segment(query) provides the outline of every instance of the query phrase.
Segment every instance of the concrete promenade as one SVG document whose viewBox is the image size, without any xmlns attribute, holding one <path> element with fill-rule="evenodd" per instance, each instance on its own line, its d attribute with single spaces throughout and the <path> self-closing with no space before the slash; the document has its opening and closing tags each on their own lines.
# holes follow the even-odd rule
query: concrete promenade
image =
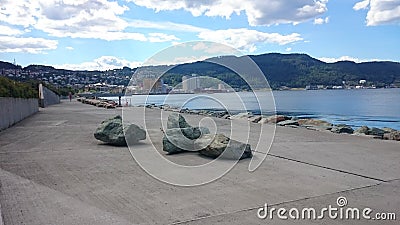
<svg viewBox="0 0 400 225">
<path fill-rule="evenodd" d="M 128 148 L 104 145 L 94 139 L 93 132 L 102 120 L 121 113 L 121 109 L 105 109 L 75 102 L 64 102 L 42 109 L 37 113 L 8 129 L 0 132 L 0 200 L 2 219 L 5 225 L 24 224 L 30 225 L 81 224 L 232 224 L 398 224 L 400 220 L 400 142 L 377 140 L 368 138 L 284 127 L 277 127 L 275 140 L 267 158 L 255 172 L 248 172 L 249 159 L 240 161 L 231 171 L 221 178 L 211 183 L 195 187 L 177 187 L 159 181 L 150 176 L 133 160 Z M 300 209 L 313 207 L 318 210 L 329 205 L 336 207 L 336 199 L 340 196 L 347 197 L 348 207 L 371 208 L 373 218 L 376 212 L 395 212 L 398 221 L 355 220 L 326 219 L 318 220 L 281 220 L 275 215 L 273 220 L 268 219 L 262 220 L 257 217 L 257 209 L 267 203 L 272 207 L 289 209 L 295 207 Z M 209 160 L 194 154 L 171 155 L 166 158 L 176 162 L 194 164 Z M 160 147 L 162 134 L 160 129 L 148 130 L 160 139 L 155 145 Z M 145 150 L 153 146 L 147 141 L 137 147 Z M 198 121 L 199 116 L 187 115 L 188 122 Z M 131 119 L 140 124 L 141 116 Z M 223 129 L 227 121 L 218 120 Z M 141 109 L 132 108 L 134 114 Z M 160 113 L 155 109 L 150 113 Z"/>
</svg>

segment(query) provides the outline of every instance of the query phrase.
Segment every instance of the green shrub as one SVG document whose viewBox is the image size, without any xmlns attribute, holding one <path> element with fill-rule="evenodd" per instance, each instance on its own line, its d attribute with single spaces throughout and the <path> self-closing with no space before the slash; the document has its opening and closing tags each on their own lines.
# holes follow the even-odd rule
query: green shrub
<svg viewBox="0 0 400 225">
<path fill-rule="evenodd" d="M 20 82 L 9 79 L 5 77 L 0 77 L 0 97 L 4 97 L 25 98 L 38 98 L 38 88 L 33 87 L 31 84 L 25 83 Z"/>
</svg>

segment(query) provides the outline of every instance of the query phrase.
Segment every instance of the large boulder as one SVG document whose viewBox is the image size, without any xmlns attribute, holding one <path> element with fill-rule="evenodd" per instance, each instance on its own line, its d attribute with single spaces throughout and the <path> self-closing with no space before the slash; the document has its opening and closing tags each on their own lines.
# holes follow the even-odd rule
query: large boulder
<svg viewBox="0 0 400 225">
<path fill-rule="evenodd" d="M 124 134 L 125 132 L 125 138 L 128 144 L 133 144 L 137 143 L 142 140 L 145 140 L 146 138 L 146 131 L 141 127 L 135 124 L 130 124 L 126 126 L 125 129 Z"/>
<path fill-rule="evenodd" d="M 389 133 L 385 133 L 383 136 L 383 139 L 389 140 L 393 140 L 400 141 L 400 131 L 396 130 L 393 131 Z"/>
<path fill-rule="evenodd" d="M 179 113 L 173 113 L 168 116 L 167 127 L 167 129 L 176 128 L 184 128 L 191 127 L 186 121 L 184 117 Z"/>
<path fill-rule="evenodd" d="M 353 134 L 354 130 L 349 126 L 344 124 L 340 124 L 338 125 L 334 125 L 336 126 L 332 127 L 331 132 L 336 133 L 344 133 Z"/>
<path fill-rule="evenodd" d="M 173 128 L 165 130 L 164 136 L 162 141 L 163 145 L 163 150 L 169 154 L 173 154 L 182 152 L 187 151 L 195 151 L 200 149 L 195 149 L 194 144 L 194 140 L 200 137 L 205 134 L 209 134 L 210 132 L 208 128 L 202 127 L 188 127 L 184 128 Z"/>
<path fill-rule="evenodd" d="M 169 115 L 167 123 L 167 128 L 164 133 L 164 136 L 162 141 L 163 145 L 163 150 L 169 154 L 173 154 L 182 152 L 187 151 L 195 151 L 194 144 L 194 140 L 198 138 L 204 134 L 209 134 L 210 132 L 208 128 L 202 127 L 192 127 L 185 119 L 181 114 L 177 113 L 173 113 Z"/>
<path fill-rule="evenodd" d="M 251 145 L 247 144 L 231 139 L 222 134 L 218 134 L 214 135 L 210 134 L 206 134 L 195 140 L 195 146 L 197 149 L 199 148 L 203 149 L 198 152 L 205 156 L 213 158 L 217 158 L 219 157 L 223 159 L 237 160 L 252 157 Z"/>
<path fill-rule="evenodd" d="M 118 115 L 113 118 L 108 119 L 102 122 L 96 130 L 94 136 L 96 139 L 111 145 L 120 146 L 125 146 L 127 145 L 124 133 L 124 130 L 121 116 Z M 130 143 L 135 143 L 141 140 L 146 140 L 146 134 L 145 130 L 138 126 L 134 124 L 129 125 L 125 126 L 125 132 L 128 139 Z"/>
</svg>

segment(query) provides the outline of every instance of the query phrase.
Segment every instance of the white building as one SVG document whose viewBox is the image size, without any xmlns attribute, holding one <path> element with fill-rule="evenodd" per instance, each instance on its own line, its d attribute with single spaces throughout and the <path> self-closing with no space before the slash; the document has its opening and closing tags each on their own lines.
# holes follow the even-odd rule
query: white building
<svg viewBox="0 0 400 225">
<path fill-rule="evenodd" d="M 198 89 L 200 89 L 200 78 L 198 77 L 194 74 L 191 75 L 193 76 L 183 76 L 182 79 L 182 87 L 185 92 L 192 92 Z"/>
</svg>

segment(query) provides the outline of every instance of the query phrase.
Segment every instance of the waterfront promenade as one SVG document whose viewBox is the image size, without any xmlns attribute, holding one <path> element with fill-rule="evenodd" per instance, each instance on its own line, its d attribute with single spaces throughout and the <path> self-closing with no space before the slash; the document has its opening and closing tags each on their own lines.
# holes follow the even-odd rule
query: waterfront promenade
<svg viewBox="0 0 400 225">
<path fill-rule="evenodd" d="M 397 224 L 400 218 L 396 221 L 334 220 L 327 218 L 323 220 L 280 220 L 275 216 L 272 221 L 268 219 L 262 220 L 257 217 L 257 209 L 267 203 L 272 207 L 298 208 L 311 207 L 318 209 L 331 205 L 336 206 L 336 199 L 340 196 L 347 197 L 348 206 L 362 208 L 368 207 L 377 212 L 394 212 L 400 217 L 400 142 L 377 140 L 368 138 L 284 127 L 277 127 L 275 140 L 267 158 L 255 172 L 248 172 L 249 159 L 240 161 L 228 174 L 209 184 L 196 187 L 178 187 L 163 183 L 150 176 L 133 160 L 128 148 L 103 145 L 93 137 L 93 132 L 102 120 L 121 113 L 121 109 L 105 109 L 75 102 L 64 101 L 60 104 L 48 107 L 8 129 L 0 132 L 0 200 L 2 219 L 5 225 L 22 224 L 36 225 L 53 224 L 237 224 Z M 193 154 L 167 156 L 171 161 L 193 163 L 206 160 Z M 185 115 L 189 122 L 195 121 L 201 116 Z M 156 130 L 147 130 L 160 136 L 159 142 L 154 145 L 160 145 L 162 133 Z M 145 149 L 152 147 L 147 141 L 137 147 Z M 133 122 L 140 123 L 141 119 L 139 115 Z M 132 108 L 133 112 L 137 109 L 139 114 L 140 108 Z"/>
</svg>

